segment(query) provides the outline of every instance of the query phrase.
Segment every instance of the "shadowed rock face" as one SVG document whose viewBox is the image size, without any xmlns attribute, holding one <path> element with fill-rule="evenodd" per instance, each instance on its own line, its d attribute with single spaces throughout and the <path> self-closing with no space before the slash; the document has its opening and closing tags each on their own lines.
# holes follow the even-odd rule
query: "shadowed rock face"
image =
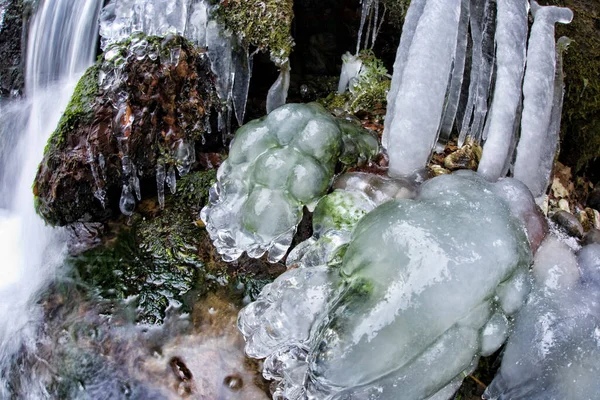
<svg viewBox="0 0 600 400">
<path fill-rule="evenodd" d="M 20 93 L 23 88 L 24 82 L 22 57 L 23 49 L 23 44 L 24 6 L 22 0 L 0 0 L 0 36 L 2 39 L 0 42 L 0 98 L 10 97 L 16 93 Z"/>
<path fill-rule="evenodd" d="M 160 200 L 164 195 L 165 181 L 174 192 L 177 172 L 181 177 L 195 165 L 196 145 L 207 148 L 218 139 L 215 121 L 219 110 L 214 84 L 215 78 L 211 71 L 208 58 L 180 36 L 156 37 L 136 36 L 107 48 L 104 57 L 88 70 L 79 82 L 71 101 L 47 145 L 33 188 L 39 214 L 51 225 L 63 225 L 78 221 L 103 221 L 121 212 L 130 215 L 143 194 L 158 192 Z"/>
</svg>

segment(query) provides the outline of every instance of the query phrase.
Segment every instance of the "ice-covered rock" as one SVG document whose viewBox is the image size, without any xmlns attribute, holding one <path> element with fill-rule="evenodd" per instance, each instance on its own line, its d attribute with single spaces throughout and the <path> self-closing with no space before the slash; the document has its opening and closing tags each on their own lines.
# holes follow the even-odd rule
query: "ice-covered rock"
<svg viewBox="0 0 600 400">
<path fill-rule="evenodd" d="M 418 22 L 414 26 L 412 19 L 418 14 L 422 5 L 418 0 L 408 8 L 411 15 L 411 26 L 403 28 L 409 38 L 400 44 L 396 63 L 400 60 L 404 60 L 404 67 L 394 71 L 390 93 L 397 91 L 393 100 L 388 104 L 387 115 L 388 132 L 384 144 L 387 148 L 389 156 L 389 174 L 394 177 L 408 176 L 425 167 L 437 138 L 457 44 L 458 29 L 461 11 L 461 0 L 449 0 L 441 2 L 425 2 Z M 400 84 L 395 84 L 395 80 L 400 80 Z M 409 33 L 406 29 L 415 29 Z"/>
<path fill-rule="evenodd" d="M 364 216 L 378 206 L 393 199 L 412 198 L 416 197 L 416 186 L 411 182 L 404 179 L 394 180 L 386 177 L 359 172 L 350 172 L 338 177 L 334 183 L 335 191 L 322 198 L 317 205 L 313 213 L 313 236 L 299 244 L 288 255 L 286 262 L 289 267 L 299 266 L 306 267 L 340 264 L 346 246 L 350 241 L 353 229 L 360 220 Z"/>
<path fill-rule="evenodd" d="M 522 222 L 501 193 L 515 181 L 508 179 L 494 186 L 470 171 L 437 177 L 424 183 L 416 199 L 391 200 L 374 209 L 357 223 L 340 265 L 295 268 L 285 273 L 254 302 L 241 312 L 238 323 L 247 340 L 246 353 L 255 357 L 266 357 L 264 376 L 280 381 L 275 397 L 292 399 L 447 399 L 458 388 L 463 376 L 476 366 L 479 354 L 490 354 L 502 344 L 508 332 L 509 316 L 516 312 L 527 296 L 529 284 L 527 271 L 531 260 L 531 252 Z"/>
<path fill-rule="evenodd" d="M 355 160 L 366 159 L 377 152 L 377 142 L 375 138 L 350 122 L 337 120 L 317 104 L 288 104 L 270 113 L 267 117 L 249 122 L 238 130 L 230 148 L 229 157 L 219 168 L 217 184 L 211 189 L 209 205 L 203 209 L 201 216 L 218 251 L 227 262 L 236 259 L 245 251 L 252 257 L 258 258 L 268 251 L 270 261 L 275 262 L 285 255 L 302 215 L 303 206 L 313 207 L 318 199 L 325 194 L 331 182 L 338 159 L 346 160 L 346 156 L 352 155 Z"/>
<path fill-rule="evenodd" d="M 554 27 L 555 23 L 569 23 L 574 16 L 570 9 L 551 6 L 541 7 L 533 0 L 531 3 L 534 20 L 529 40 L 527 56 L 527 64 L 523 86 L 523 111 L 521 125 L 521 133 L 514 168 L 514 177 L 525 183 L 536 198 L 545 192 L 548 180 L 547 173 L 543 160 L 550 152 L 546 148 L 556 149 L 556 138 L 554 133 L 549 137 L 550 127 L 553 113 L 561 110 L 554 110 L 556 61 L 555 31 Z"/>
<path fill-rule="evenodd" d="M 577 258 L 569 248 L 551 235 L 539 249 L 534 266 L 535 284 L 529 300 L 517 316 L 513 333 L 508 341 L 499 372 L 485 393 L 484 398 L 498 400 L 546 400 L 550 399 L 573 400 L 589 400 L 598 398 L 600 387 L 600 308 L 600 245 L 594 244 L 582 248 Z"/>
<path fill-rule="evenodd" d="M 529 4 L 527 0 L 497 0 L 497 19 L 495 36 L 496 50 L 496 73 L 495 88 L 488 118 L 485 126 L 486 138 L 485 145 L 478 171 L 488 179 L 494 181 L 506 174 L 511 150 L 515 139 L 516 128 L 519 122 L 518 113 L 521 102 L 521 90 L 525 65 L 528 24 L 528 16 Z"/>
</svg>

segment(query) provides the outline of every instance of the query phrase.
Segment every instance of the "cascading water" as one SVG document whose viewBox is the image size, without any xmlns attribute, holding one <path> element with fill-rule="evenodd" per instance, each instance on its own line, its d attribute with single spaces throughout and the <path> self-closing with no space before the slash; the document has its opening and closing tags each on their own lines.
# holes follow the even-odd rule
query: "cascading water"
<svg viewBox="0 0 600 400">
<path fill-rule="evenodd" d="M 29 38 L 26 68 L 26 94 L 24 99 L 0 106 L 1 123 L 0 166 L 0 252 L 3 258 L 0 269 L 0 398 L 7 398 L 9 391 L 6 375 L 18 351 L 33 345 L 36 332 L 41 321 L 41 310 L 36 305 L 36 294 L 47 285 L 58 272 L 64 248 L 64 236 L 62 231 L 47 227 L 35 212 L 31 185 L 47 139 L 56 126 L 60 117 L 68 102 L 77 81 L 86 68 L 92 63 L 96 50 L 98 25 L 97 21 L 103 0 L 45 0 L 40 3 L 32 22 Z"/>
</svg>

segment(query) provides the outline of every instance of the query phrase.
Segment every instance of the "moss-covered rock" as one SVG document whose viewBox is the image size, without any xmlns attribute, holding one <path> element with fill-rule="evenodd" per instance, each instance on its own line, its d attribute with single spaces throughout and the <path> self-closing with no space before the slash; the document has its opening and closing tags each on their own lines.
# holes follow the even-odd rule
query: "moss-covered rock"
<svg viewBox="0 0 600 400">
<path fill-rule="evenodd" d="M 291 33 L 291 27 L 293 16 L 293 0 L 221 0 L 216 11 L 218 18 L 229 28 L 249 44 L 263 50 L 270 51 L 271 59 L 279 66 L 285 63 L 291 52 L 294 43 Z"/>
<path fill-rule="evenodd" d="M 210 142 L 222 144 L 217 134 L 216 116 L 220 110 L 215 88 L 215 77 L 206 56 L 181 36 L 151 37 L 138 34 L 128 40 L 111 46 L 93 67 L 89 69 L 81 79 L 69 104 L 47 146 L 34 183 L 34 193 L 39 214 L 51 225 L 63 225 L 78 221 L 104 221 L 119 214 L 119 209 L 129 216 L 142 195 L 158 193 L 162 199 L 165 182 L 174 190 L 177 170 L 181 176 L 194 167 L 196 153 L 208 148 Z"/>
<path fill-rule="evenodd" d="M 562 131 L 561 160 L 574 168 L 576 172 L 585 172 L 599 178 L 600 164 L 600 42 L 598 38 L 600 34 L 600 3 L 594 0 L 553 0 L 548 3 L 571 8 L 574 13 L 574 18 L 571 24 L 557 26 L 557 36 L 567 35 L 573 41 L 564 55 L 564 65 L 566 90 L 563 110 Z"/>
<path fill-rule="evenodd" d="M 216 180 L 216 170 L 193 172 L 180 179 L 176 193 L 166 199 L 165 207 L 162 211 L 155 200 L 147 200 L 141 203 L 137 211 L 131 218 L 131 227 L 118 225 L 113 236 L 104 245 L 69 259 L 80 279 L 100 298 L 119 301 L 132 298 L 138 312 L 136 317 L 141 321 L 152 323 L 161 322 L 165 316 L 165 311 L 169 304 L 181 304 L 184 310 L 190 309 L 196 298 L 195 294 L 202 294 L 215 288 L 226 286 L 234 293 L 253 300 L 265 284 L 269 282 L 283 270 L 283 266 L 265 266 L 265 262 L 245 258 L 234 264 L 228 264 L 222 261 L 210 243 L 207 233 L 198 217 L 200 210 L 208 201 L 208 190 Z"/>
</svg>

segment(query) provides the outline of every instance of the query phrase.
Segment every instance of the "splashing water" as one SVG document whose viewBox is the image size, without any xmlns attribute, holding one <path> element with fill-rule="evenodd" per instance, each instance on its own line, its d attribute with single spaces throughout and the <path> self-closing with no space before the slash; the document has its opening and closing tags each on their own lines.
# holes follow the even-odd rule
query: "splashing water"
<svg viewBox="0 0 600 400">
<path fill-rule="evenodd" d="M 0 157 L 2 164 L 0 179 L 0 248 L 3 259 L 0 265 L 0 380 L 0 398 L 7 398 L 9 391 L 6 375 L 19 350 L 32 346 L 41 318 L 41 310 L 36 305 L 36 294 L 48 284 L 58 273 L 64 247 L 64 236 L 62 231 L 46 227 L 41 219 L 36 215 L 31 185 L 47 139 L 56 126 L 60 117 L 68 102 L 77 81 L 87 66 L 91 65 L 96 49 L 98 16 L 103 0 L 45 0 L 40 3 L 31 24 L 27 56 L 26 95 L 24 99 L 1 105 Z"/>
</svg>

